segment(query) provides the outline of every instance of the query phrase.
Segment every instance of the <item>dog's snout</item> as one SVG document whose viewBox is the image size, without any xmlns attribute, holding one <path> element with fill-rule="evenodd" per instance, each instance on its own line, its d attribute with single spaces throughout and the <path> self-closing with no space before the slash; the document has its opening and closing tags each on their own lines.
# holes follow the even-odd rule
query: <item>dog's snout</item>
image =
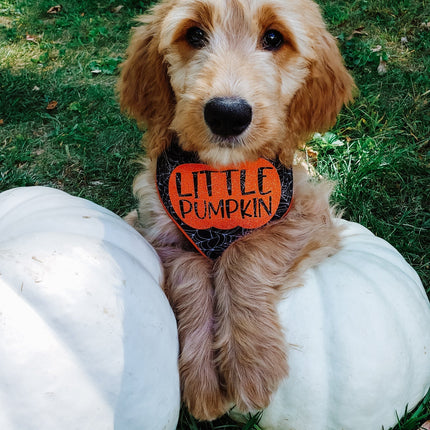
<svg viewBox="0 0 430 430">
<path fill-rule="evenodd" d="M 241 134 L 250 125 L 252 118 L 252 109 L 245 99 L 237 98 L 213 98 L 206 103 L 204 110 L 204 118 L 206 123 L 214 134 L 224 137 L 237 136 Z"/>
</svg>

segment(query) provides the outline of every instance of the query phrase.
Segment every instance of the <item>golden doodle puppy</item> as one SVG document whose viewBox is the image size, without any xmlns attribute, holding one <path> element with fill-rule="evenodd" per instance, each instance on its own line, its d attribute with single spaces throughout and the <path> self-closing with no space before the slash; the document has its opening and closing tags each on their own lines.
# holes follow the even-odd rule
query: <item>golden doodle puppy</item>
<svg viewBox="0 0 430 430">
<path fill-rule="evenodd" d="M 147 128 L 144 138 L 146 153 L 145 170 L 135 179 L 134 192 L 139 202 L 138 209 L 127 217 L 128 221 L 149 240 L 158 252 L 165 269 L 164 289 L 177 318 L 180 346 L 179 361 L 183 402 L 197 419 L 211 420 L 226 412 L 234 404 L 243 412 L 265 408 L 282 379 L 288 376 L 287 349 L 277 313 L 277 303 L 286 289 L 299 286 L 304 269 L 335 253 L 339 246 L 339 230 L 332 224 L 333 214 L 328 202 L 330 184 L 307 179 L 306 173 L 293 166 L 294 153 L 314 132 L 325 130 L 333 124 L 341 107 L 351 99 L 353 81 L 344 66 L 335 41 L 326 29 L 317 6 L 311 0 L 164 0 L 139 20 L 142 24 L 135 29 L 118 85 L 121 108 Z"/>
</svg>

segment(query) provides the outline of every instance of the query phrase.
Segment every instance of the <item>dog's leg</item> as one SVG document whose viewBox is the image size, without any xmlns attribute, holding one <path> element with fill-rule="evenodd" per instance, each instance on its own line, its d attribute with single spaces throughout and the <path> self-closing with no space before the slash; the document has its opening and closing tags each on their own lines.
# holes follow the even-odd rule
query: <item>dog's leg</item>
<svg viewBox="0 0 430 430">
<path fill-rule="evenodd" d="M 184 251 L 178 248 L 165 247 L 157 249 L 165 268 L 165 290 L 177 318 L 180 347 L 179 367 L 181 379 L 182 398 L 192 415 L 201 420 L 212 420 L 226 412 L 228 407 L 220 387 L 218 373 L 215 366 L 213 342 L 213 304 L 212 261 L 192 251 Z"/>
<path fill-rule="evenodd" d="M 333 225 L 328 210 L 325 215 L 317 214 L 304 215 L 294 211 L 286 219 L 269 225 L 246 236 L 231 245 L 218 260 L 214 269 L 215 295 L 216 299 L 215 316 L 216 328 L 215 343 L 221 380 L 226 384 L 228 396 L 242 412 L 262 409 L 268 406 L 271 395 L 288 372 L 287 359 L 287 350 L 277 312 L 276 305 L 285 288 L 299 286 L 302 267 L 312 265 L 334 253 L 339 244 L 338 228 Z"/>
</svg>

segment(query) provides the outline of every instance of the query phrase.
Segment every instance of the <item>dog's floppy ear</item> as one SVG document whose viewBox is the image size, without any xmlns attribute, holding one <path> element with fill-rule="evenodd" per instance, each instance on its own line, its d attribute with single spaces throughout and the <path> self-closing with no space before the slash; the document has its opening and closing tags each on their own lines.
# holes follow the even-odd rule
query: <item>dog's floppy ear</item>
<svg viewBox="0 0 430 430">
<path fill-rule="evenodd" d="M 150 152 L 161 152 L 152 146 L 166 146 L 168 137 L 162 134 L 166 134 L 173 117 L 175 106 L 175 101 L 173 93 L 167 74 L 167 67 L 159 51 L 159 36 L 163 12 L 162 4 L 153 9 L 152 14 L 139 18 L 144 25 L 135 28 L 127 53 L 127 58 L 122 65 L 121 74 L 118 87 L 121 109 L 136 119 L 138 123 L 145 125 L 149 128 L 149 133 L 154 137 L 147 136 L 146 141 Z"/>
<path fill-rule="evenodd" d="M 287 119 L 287 125 L 290 136 L 290 143 L 293 150 L 300 144 L 304 143 L 315 132 L 324 132 L 335 123 L 336 117 L 343 105 L 352 100 L 352 93 L 355 86 L 352 78 L 345 67 L 335 40 L 325 29 L 317 35 L 315 50 L 317 57 L 309 65 L 310 73 L 305 83 L 295 95 L 289 107 Z"/>
</svg>

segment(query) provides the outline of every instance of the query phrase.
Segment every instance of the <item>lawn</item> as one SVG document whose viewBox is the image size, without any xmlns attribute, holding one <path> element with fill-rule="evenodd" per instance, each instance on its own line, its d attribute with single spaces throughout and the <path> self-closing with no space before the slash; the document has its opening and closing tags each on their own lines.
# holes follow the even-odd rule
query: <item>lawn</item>
<svg viewBox="0 0 430 430">
<path fill-rule="evenodd" d="M 59 9 L 51 0 L 0 0 L 0 192 L 16 186 L 44 185 L 58 188 L 101 204 L 122 216 L 134 206 L 130 185 L 139 167 L 136 161 L 142 151 L 140 144 L 141 133 L 133 122 L 120 113 L 114 89 L 119 65 L 123 59 L 134 17 L 144 12 L 150 1 L 126 0 L 106 0 L 102 2 L 88 0 L 66 1 Z M 328 134 L 314 137 L 304 153 L 320 174 L 337 181 L 333 199 L 344 211 L 344 218 L 359 222 L 394 245 L 417 271 L 430 295 L 430 144 L 430 105 L 430 7 L 427 0 L 319 0 L 324 16 L 332 33 L 337 37 L 347 65 L 356 80 L 359 92 L 354 103 L 343 110 L 335 127 Z M 231 429 L 240 427 L 224 420 L 208 424 L 198 424 L 183 411 L 179 429 Z M 397 430 L 415 430 L 422 421 L 430 416 L 430 399 L 426 400 L 415 414 L 399 423 Z M 258 428 L 256 424 L 249 423 L 247 429 Z"/>
</svg>

